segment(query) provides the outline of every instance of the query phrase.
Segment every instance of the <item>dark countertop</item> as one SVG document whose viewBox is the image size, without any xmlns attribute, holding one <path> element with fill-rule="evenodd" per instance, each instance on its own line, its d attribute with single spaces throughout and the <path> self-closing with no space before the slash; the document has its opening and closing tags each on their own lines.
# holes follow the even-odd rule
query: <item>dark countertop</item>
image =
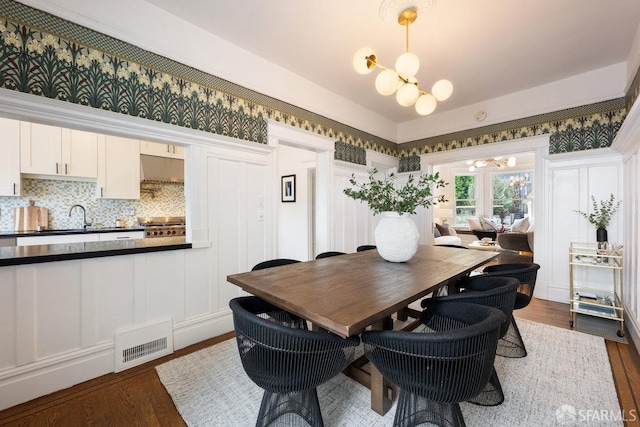
<svg viewBox="0 0 640 427">
<path fill-rule="evenodd" d="M 189 249 L 193 246 L 186 242 L 186 237 L 164 237 L 162 238 L 153 238 L 96 242 L 42 245 L 6 247 L 0 247 L 0 266 L 7 266 L 91 258 L 174 250 Z"/>
<path fill-rule="evenodd" d="M 82 234 L 104 233 L 123 232 L 127 232 L 144 231 L 143 227 L 120 228 L 110 227 L 90 227 L 86 228 L 53 230 L 35 231 L 7 231 L 0 230 L 0 238 L 5 237 L 11 238 L 14 237 L 29 237 L 40 236 L 59 235 Z"/>
</svg>

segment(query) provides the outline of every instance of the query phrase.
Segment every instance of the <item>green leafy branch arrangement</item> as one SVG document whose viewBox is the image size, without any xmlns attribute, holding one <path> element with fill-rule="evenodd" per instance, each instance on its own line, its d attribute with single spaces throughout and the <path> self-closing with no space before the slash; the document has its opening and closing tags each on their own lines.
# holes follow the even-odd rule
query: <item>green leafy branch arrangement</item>
<svg viewBox="0 0 640 427">
<path fill-rule="evenodd" d="M 611 217 L 615 214 L 621 203 L 621 201 L 615 202 L 615 197 L 612 192 L 609 198 L 601 201 L 597 203 L 594 196 L 591 196 L 593 207 L 592 212 L 589 214 L 575 209 L 574 212 L 578 213 L 588 220 L 592 224 L 596 226 L 596 228 L 606 228 L 609 224 Z"/>
<path fill-rule="evenodd" d="M 448 184 L 439 177 L 439 173 L 431 174 L 421 174 L 418 179 L 413 175 L 409 175 L 407 183 L 399 188 L 396 188 L 395 183 L 397 176 L 393 172 L 385 175 L 383 179 L 378 179 L 374 176 L 379 172 L 375 168 L 369 171 L 368 181 L 362 184 L 357 182 L 353 173 L 349 181 L 352 187 L 343 190 L 344 194 L 353 199 L 367 203 L 375 215 L 384 212 L 391 212 L 415 214 L 418 206 L 428 207 L 437 203 L 443 203 L 447 201 L 443 194 L 437 197 L 433 195 L 434 189 L 443 187 Z"/>
</svg>

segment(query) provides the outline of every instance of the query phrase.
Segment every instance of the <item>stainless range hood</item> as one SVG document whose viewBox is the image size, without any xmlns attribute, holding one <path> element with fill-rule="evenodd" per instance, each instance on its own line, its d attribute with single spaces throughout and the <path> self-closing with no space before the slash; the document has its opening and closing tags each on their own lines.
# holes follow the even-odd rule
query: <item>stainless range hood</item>
<svg viewBox="0 0 640 427">
<path fill-rule="evenodd" d="M 184 183 L 184 160 L 140 154 L 141 167 L 140 170 L 141 182 L 170 183 Z"/>
</svg>

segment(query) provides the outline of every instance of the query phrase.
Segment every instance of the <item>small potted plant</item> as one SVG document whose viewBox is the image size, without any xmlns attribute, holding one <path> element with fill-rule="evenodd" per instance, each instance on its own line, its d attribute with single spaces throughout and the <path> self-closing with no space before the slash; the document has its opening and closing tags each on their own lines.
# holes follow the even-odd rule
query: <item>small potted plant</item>
<svg viewBox="0 0 640 427">
<path fill-rule="evenodd" d="M 609 225 L 611 218 L 616 212 L 620 205 L 621 201 L 616 202 L 612 192 L 609 199 L 601 200 L 598 205 L 594 196 L 591 196 L 592 202 L 592 212 L 588 214 L 579 210 L 574 210 L 574 212 L 578 213 L 588 220 L 592 224 L 596 226 L 597 238 L 597 242 L 606 242 L 608 239 L 606 227 Z"/>
<path fill-rule="evenodd" d="M 414 221 L 408 216 L 415 213 L 418 207 L 428 208 L 434 204 L 447 202 L 444 195 L 434 196 L 434 190 L 448 185 L 444 180 L 440 179 L 439 174 L 422 174 L 417 177 L 410 173 L 406 183 L 400 187 L 396 185 L 397 175 L 393 172 L 385 173 L 380 179 L 376 168 L 370 170 L 368 180 L 359 184 L 353 174 L 349 181 L 352 186 L 343 190 L 348 197 L 366 203 L 375 215 L 379 214 L 383 216 L 375 230 L 376 245 L 379 253 L 385 259 L 392 262 L 406 262 L 417 252 L 419 233 Z"/>
</svg>

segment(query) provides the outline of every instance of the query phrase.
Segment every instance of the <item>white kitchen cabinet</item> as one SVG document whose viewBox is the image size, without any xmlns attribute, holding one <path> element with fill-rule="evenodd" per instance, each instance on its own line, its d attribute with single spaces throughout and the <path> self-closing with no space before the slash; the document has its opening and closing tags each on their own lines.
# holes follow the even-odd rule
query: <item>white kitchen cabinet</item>
<svg viewBox="0 0 640 427">
<path fill-rule="evenodd" d="M 68 176 L 93 178 L 97 178 L 97 163 L 98 159 L 97 152 L 97 146 L 98 134 L 96 133 L 70 129 L 63 129 L 62 137 L 62 162 L 64 165 L 64 175 Z"/>
<path fill-rule="evenodd" d="M 112 199 L 140 199 L 140 144 L 139 140 L 106 135 L 98 135 L 98 157 L 97 198 Z"/>
<path fill-rule="evenodd" d="M 97 134 L 28 122 L 21 122 L 20 138 L 21 172 L 29 174 L 76 178 L 97 178 Z"/>
<path fill-rule="evenodd" d="M 16 242 L 17 246 L 27 246 L 40 245 L 59 244 L 79 243 L 88 242 L 96 242 L 100 240 L 99 233 L 88 233 L 82 234 L 47 235 L 17 237 Z"/>
<path fill-rule="evenodd" d="M 184 147 L 179 146 L 170 144 L 153 142 L 149 141 L 140 141 L 140 154 L 153 155 L 153 156 L 166 157 L 180 159 L 184 159 Z"/>
<path fill-rule="evenodd" d="M 109 241 L 133 239 L 143 239 L 145 234 L 143 230 L 135 230 L 133 231 L 127 231 L 104 233 L 99 233 L 99 241 Z"/>
<path fill-rule="evenodd" d="M 20 122 L 15 120 L 0 118 L 0 142 L 2 156 L 0 154 L 0 196 L 21 196 L 20 158 Z"/>
<path fill-rule="evenodd" d="M 102 233 L 98 232 L 90 233 L 67 234 L 57 235 L 46 235 L 28 236 L 16 237 L 16 246 L 30 246 L 37 245 L 60 244 L 80 243 L 104 241 L 110 241 L 134 239 L 140 239 L 144 238 L 144 230 L 132 230 L 128 231 Z"/>
</svg>

